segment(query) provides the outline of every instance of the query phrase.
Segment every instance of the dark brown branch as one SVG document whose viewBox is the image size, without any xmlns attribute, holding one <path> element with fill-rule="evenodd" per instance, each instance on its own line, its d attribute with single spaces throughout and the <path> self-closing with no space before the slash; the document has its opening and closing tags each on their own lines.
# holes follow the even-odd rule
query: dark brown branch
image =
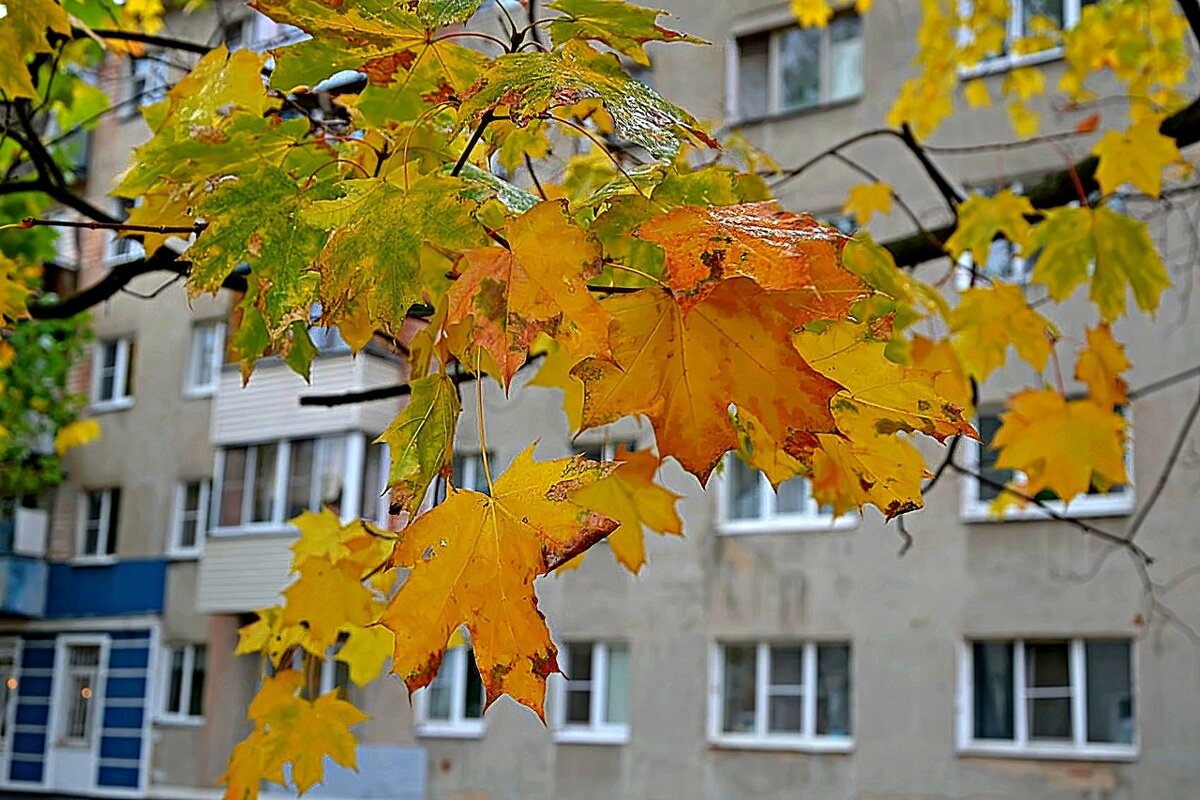
<svg viewBox="0 0 1200 800">
<path fill-rule="evenodd" d="M 0 196 L 25 192 L 43 192 L 47 185 L 40 179 L 31 179 L 22 181 L 11 181 L 0 184 Z"/>
<path fill-rule="evenodd" d="M 301 396 L 298 401 L 301 406 L 332 407 L 403 397 L 411 394 L 412 388 L 410 383 L 405 383 L 379 387 L 372 389 L 344 393 Z M 476 376 L 472 373 L 458 371 L 450 374 L 451 381 L 456 386 L 475 380 Z"/>
<path fill-rule="evenodd" d="M 76 38 L 91 38 L 92 34 L 103 39 L 137 42 L 167 49 L 171 49 L 201 55 L 207 54 L 212 49 L 206 45 L 168 37 L 147 34 L 139 32 L 109 29 L 94 29 L 90 32 L 77 28 L 72 31 Z"/>
<path fill-rule="evenodd" d="M 79 221 L 46 219 L 27 217 L 21 223 L 22 227 L 29 228 L 38 226 L 95 229 L 165 234 L 182 234 L 201 233 L 207 226 L 203 223 L 196 223 L 191 226 L 161 226 L 134 224 L 119 222 Z"/>
<path fill-rule="evenodd" d="M 1078 199 L 1078 189 L 1074 178 L 1087 194 L 1099 189 L 1095 176 L 1098 159 L 1090 155 L 1069 168 L 1051 173 L 1024 192 L 1034 207 L 1040 209 L 1058 207 Z M 925 235 L 918 232 L 883 244 L 893 255 L 898 265 L 911 267 L 942 256 L 943 251 L 933 246 Z M 1178 146 L 1182 148 L 1200 141 L 1200 97 L 1185 108 L 1166 118 L 1159 129 L 1162 134 L 1175 139 Z M 955 226 L 951 224 L 929 232 L 943 242 L 953 233 Z"/>
</svg>

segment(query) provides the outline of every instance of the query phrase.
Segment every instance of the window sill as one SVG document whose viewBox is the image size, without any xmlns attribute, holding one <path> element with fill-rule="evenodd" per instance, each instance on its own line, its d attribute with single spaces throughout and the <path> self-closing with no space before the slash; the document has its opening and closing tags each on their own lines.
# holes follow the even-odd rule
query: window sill
<svg viewBox="0 0 1200 800">
<path fill-rule="evenodd" d="M 728 128 L 751 127 L 763 124 L 785 121 L 791 119 L 834 110 L 855 104 L 861 101 L 864 95 L 860 93 L 851 97 L 835 100 L 822 102 L 811 105 L 768 113 L 754 116 L 742 117 L 731 115 L 726 125 Z"/>
<path fill-rule="evenodd" d="M 554 741 L 559 744 L 582 745 L 619 746 L 629 744 L 630 738 L 628 729 L 603 730 L 576 728 L 578 729 L 567 728 L 555 731 L 553 735 Z"/>
<path fill-rule="evenodd" d="M 1081 747 L 1074 745 L 1057 745 L 1050 743 L 1041 743 L 1033 745 L 1024 745 L 975 742 L 958 750 L 958 757 L 969 758 L 973 757 L 1071 761 L 1109 762 L 1132 762 L 1138 760 L 1140 755 L 1137 747 L 1117 745 L 1093 745 Z"/>
<path fill-rule="evenodd" d="M 202 716 L 196 717 L 161 715 L 152 720 L 155 725 L 161 727 L 186 728 L 201 728 L 204 724 L 204 719 Z"/>
<path fill-rule="evenodd" d="M 130 409 L 134 404 L 134 398 L 132 396 L 108 400 L 96 401 L 90 404 L 87 410 L 92 414 L 101 414 L 122 411 Z"/>
<path fill-rule="evenodd" d="M 1024 67 L 1039 65 L 1064 59 L 1064 50 L 1060 47 L 1022 55 L 1005 55 L 988 59 L 973 66 L 959 69 L 959 76 L 961 80 L 967 80 L 1000 74 Z"/>
<path fill-rule="evenodd" d="M 166 553 L 167 559 L 171 561 L 194 561 L 199 560 L 202 556 L 202 550 L 196 549 L 194 550 L 173 550 Z"/>
<path fill-rule="evenodd" d="M 792 534 L 797 533 L 845 531 L 858 527 L 860 517 L 856 514 L 848 514 L 837 518 L 826 516 L 798 516 L 736 521 L 727 521 L 718 523 L 717 531 L 721 535 Z"/>
<path fill-rule="evenodd" d="M 86 555 L 82 556 L 76 556 L 69 561 L 73 566 L 84 567 L 102 567 L 115 565 L 118 560 L 115 555 L 95 556 Z"/>
<path fill-rule="evenodd" d="M 416 726 L 415 735 L 419 738 L 464 739 L 474 740 L 481 739 L 485 732 L 484 724 L 450 723 L 423 723 Z"/>
<path fill-rule="evenodd" d="M 215 527 L 209 530 L 208 536 L 215 538 L 234 538 L 246 536 L 294 536 L 298 534 L 298 529 L 286 523 L 278 523 L 270 522 L 228 527 Z"/>
<path fill-rule="evenodd" d="M 195 387 L 185 387 L 182 394 L 183 399 L 188 400 L 210 399 L 215 395 L 217 387 L 214 385 Z"/>
<path fill-rule="evenodd" d="M 104 266 L 109 269 L 135 262 L 144 260 L 146 257 L 144 253 L 133 252 L 125 254 L 117 255 L 107 254 L 104 258 Z"/>
<path fill-rule="evenodd" d="M 850 738 L 807 738 L 782 736 L 772 737 L 746 736 L 735 736 L 725 735 L 710 740 L 710 747 L 722 750 L 752 750 L 805 752 L 819 754 L 848 754 L 854 751 L 854 740 Z"/>
<path fill-rule="evenodd" d="M 1079 498 L 1070 504 L 1065 506 L 1060 500 L 1047 503 L 1050 509 L 1061 516 L 1073 519 L 1128 516 L 1133 512 L 1135 504 L 1133 493 L 1128 493 L 1109 497 L 1097 498 Z M 969 524 L 1054 520 L 1050 513 L 1035 505 L 1031 504 L 1021 509 L 1013 508 L 998 516 L 990 513 L 990 504 L 968 500 L 964 505 L 961 512 L 962 521 Z"/>
</svg>

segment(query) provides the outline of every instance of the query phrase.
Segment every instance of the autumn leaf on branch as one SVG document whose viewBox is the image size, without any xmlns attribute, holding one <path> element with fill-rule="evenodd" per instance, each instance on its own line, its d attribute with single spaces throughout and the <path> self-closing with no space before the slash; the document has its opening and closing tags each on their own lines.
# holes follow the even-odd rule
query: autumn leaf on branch
<svg viewBox="0 0 1200 800">
<path fill-rule="evenodd" d="M 5 4 L 5 14 L 0 17 L 0 94 L 10 101 L 22 98 L 38 98 L 38 92 L 25 65 L 25 56 L 51 52 L 53 48 L 46 36 L 48 31 L 63 35 L 70 34 L 71 24 L 67 14 L 59 4 L 50 0 L 22 0 Z"/>
<path fill-rule="evenodd" d="M 893 189 L 889 184 L 880 182 L 866 184 L 860 184 L 850 188 L 843 210 L 843 214 L 853 214 L 860 224 L 866 225 L 876 213 L 885 215 L 890 214 L 893 206 Z"/>
<path fill-rule="evenodd" d="M 652 41 L 706 44 L 704 40 L 665 28 L 657 24 L 657 18 L 665 12 L 642 8 L 619 0 L 554 0 L 546 6 L 562 13 L 562 17 L 554 18 L 549 27 L 551 39 L 557 44 L 573 39 L 600 41 L 644 67 L 651 66 L 643 45 Z"/>
<path fill-rule="evenodd" d="M 959 220 L 958 225 L 952 236 L 946 242 L 946 250 L 957 260 L 965 253 L 970 252 L 976 269 L 986 264 L 992 241 L 1000 234 L 1021 248 L 1029 244 L 1031 226 L 1026 217 L 1034 214 L 1033 206 L 1028 198 L 1014 193 L 1011 189 L 1004 189 L 991 198 L 972 193 L 958 209 Z"/>
<path fill-rule="evenodd" d="M 1116 408 L 1128 403 L 1128 383 L 1119 375 L 1131 367 L 1123 346 L 1113 338 L 1110 327 L 1105 323 L 1087 331 L 1087 347 L 1079 353 L 1074 376 L 1088 386 L 1090 399 L 1103 409 Z"/>
<path fill-rule="evenodd" d="M 1040 373 L 1047 364 L 1059 332 L 1052 323 L 1028 305 L 1020 286 L 998 283 L 990 287 L 973 287 L 964 291 L 957 307 L 950 314 L 950 324 L 955 348 L 967 373 L 980 382 L 1006 363 L 1008 347 L 1013 347 L 1019 355 Z"/>
<path fill-rule="evenodd" d="M 467 628 L 489 705 L 505 693 L 543 717 L 546 677 L 559 671 L 555 648 L 537 603 L 532 581 L 579 554 L 617 528 L 617 522 L 587 509 L 575 500 L 578 492 L 604 478 L 616 465 L 576 458 L 537 463 L 530 445 L 496 482 L 490 495 L 453 488 L 445 501 L 410 524 L 404 531 L 392 563 L 412 571 L 387 608 L 381 623 L 396 634 L 392 671 L 403 679 L 411 692 L 427 685 L 436 675 L 451 633 L 462 624 Z"/>
<path fill-rule="evenodd" d="M 388 444 L 391 461 L 388 484 L 395 513 L 405 512 L 413 514 L 437 476 L 448 477 L 452 466 L 454 433 L 461 409 L 456 386 L 447 375 L 436 373 L 411 381 L 411 396 L 407 405 L 376 441 Z"/>
</svg>

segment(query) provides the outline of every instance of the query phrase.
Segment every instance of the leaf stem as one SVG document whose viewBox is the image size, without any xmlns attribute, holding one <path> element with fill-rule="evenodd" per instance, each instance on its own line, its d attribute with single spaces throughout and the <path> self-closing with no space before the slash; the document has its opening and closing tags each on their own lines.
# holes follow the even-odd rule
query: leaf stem
<svg viewBox="0 0 1200 800">
<path fill-rule="evenodd" d="M 485 427 L 485 416 L 483 400 L 483 384 L 481 366 L 481 351 L 476 349 L 476 382 L 477 419 L 481 459 L 489 496 L 495 495 L 488 457 Z"/>
</svg>

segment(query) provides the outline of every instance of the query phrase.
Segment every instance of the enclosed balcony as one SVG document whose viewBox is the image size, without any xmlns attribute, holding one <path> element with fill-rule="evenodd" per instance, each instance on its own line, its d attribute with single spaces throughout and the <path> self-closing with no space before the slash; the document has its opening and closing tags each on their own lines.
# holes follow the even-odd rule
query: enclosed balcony
<svg viewBox="0 0 1200 800">
<path fill-rule="evenodd" d="M 26 500 L 10 497 L 0 499 L 0 616 L 14 616 L 31 618 L 42 617 L 45 613 L 48 579 L 48 565 L 45 559 L 49 516 L 47 511 Z"/>
</svg>

